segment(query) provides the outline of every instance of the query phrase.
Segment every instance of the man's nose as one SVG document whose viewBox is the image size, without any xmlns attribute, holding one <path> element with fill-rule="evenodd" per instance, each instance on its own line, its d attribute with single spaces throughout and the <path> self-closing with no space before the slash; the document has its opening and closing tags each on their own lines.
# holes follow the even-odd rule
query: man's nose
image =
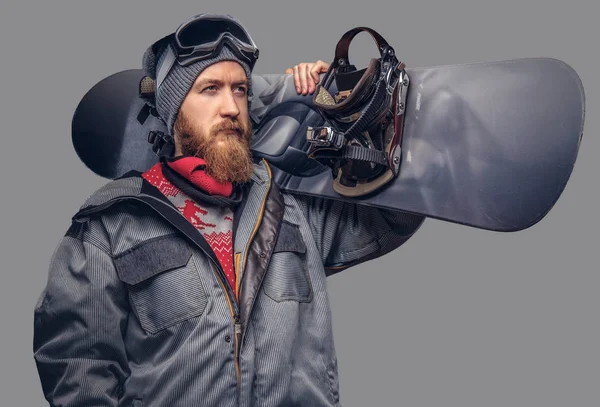
<svg viewBox="0 0 600 407">
<path fill-rule="evenodd" d="M 233 92 L 224 92 L 222 101 L 221 102 L 221 115 L 225 117 L 235 117 L 239 115 L 240 111 L 236 102 Z"/>
</svg>

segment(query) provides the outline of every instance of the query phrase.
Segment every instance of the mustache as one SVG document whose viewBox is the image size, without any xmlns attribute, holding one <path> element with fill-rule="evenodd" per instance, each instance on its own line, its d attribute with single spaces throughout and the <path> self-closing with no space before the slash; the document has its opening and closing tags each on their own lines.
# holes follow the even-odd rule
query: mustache
<svg viewBox="0 0 600 407">
<path fill-rule="evenodd" d="M 232 120 L 227 120 L 217 125 L 213 126 L 213 133 L 217 133 L 221 131 L 235 131 L 240 135 L 244 133 L 245 129 L 240 122 L 236 122 Z"/>
</svg>

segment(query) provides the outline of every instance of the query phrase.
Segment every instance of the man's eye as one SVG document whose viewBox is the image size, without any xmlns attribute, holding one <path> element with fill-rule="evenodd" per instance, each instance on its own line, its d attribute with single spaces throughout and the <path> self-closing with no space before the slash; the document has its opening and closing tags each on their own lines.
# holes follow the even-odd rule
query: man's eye
<svg viewBox="0 0 600 407">
<path fill-rule="evenodd" d="M 247 93 L 247 88 L 243 86 L 241 86 L 236 89 L 236 92 L 244 95 Z"/>
<path fill-rule="evenodd" d="M 216 89 L 218 88 L 214 85 L 210 85 L 212 86 L 209 86 L 203 89 L 203 92 L 207 91 L 210 92 L 218 90 Z"/>
</svg>

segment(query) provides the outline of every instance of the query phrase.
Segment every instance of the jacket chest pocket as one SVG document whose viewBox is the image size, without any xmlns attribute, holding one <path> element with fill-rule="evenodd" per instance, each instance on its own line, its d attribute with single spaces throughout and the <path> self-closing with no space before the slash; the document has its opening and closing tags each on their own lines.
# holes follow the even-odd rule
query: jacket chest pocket
<svg viewBox="0 0 600 407">
<path fill-rule="evenodd" d="M 128 287 L 132 305 L 142 327 L 147 333 L 152 334 L 183 321 L 202 314 L 207 304 L 207 298 L 197 270 L 192 259 L 192 250 L 184 239 L 176 235 L 168 235 L 147 241 L 115 257 L 114 262 L 119 277 Z"/>
<path fill-rule="evenodd" d="M 271 257 L 268 270 L 263 283 L 263 287 L 265 294 L 275 301 L 280 302 L 285 301 L 310 302 L 313 296 L 313 292 L 306 263 L 306 253 L 307 249 L 297 225 L 283 221 L 281 227 L 278 238 Z"/>
</svg>

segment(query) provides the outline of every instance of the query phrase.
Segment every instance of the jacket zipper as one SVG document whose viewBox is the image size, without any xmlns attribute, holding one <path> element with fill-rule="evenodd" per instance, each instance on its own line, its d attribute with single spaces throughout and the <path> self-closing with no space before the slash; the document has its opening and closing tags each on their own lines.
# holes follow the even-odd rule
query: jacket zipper
<svg viewBox="0 0 600 407">
<path fill-rule="evenodd" d="M 240 380 L 240 370 L 239 363 L 240 351 L 243 334 L 239 310 L 234 316 L 234 323 L 235 345 L 234 353 L 236 362 L 236 369 L 238 376 L 238 391 L 241 385 Z M 257 232 L 263 217 L 266 200 L 268 196 L 268 189 L 262 203 L 259 215 L 252 233 L 244 250 L 244 266 L 245 266 L 248 251 L 252 241 Z M 240 267 L 240 261 L 239 254 L 235 254 L 235 267 L 236 283 L 237 299 L 241 298 L 241 272 L 243 267 Z"/>
<path fill-rule="evenodd" d="M 268 198 L 271 187 L 272 179 L 272 174 L 269 166 L 266 160 L 263 159 L 263 163 L 264 162 L 269 175 L 269 183 L 262 202 L 258 218 L 244 251 L 244 260 L 243 264 L 239 270 L 240 271 L 236 270 L 236 273 L 241 272 L 242 269 L 244 269 L 247 261 L 247 257 L 248 251 L 253 240 L 263 219 L 266 202 Z M 245 330 L 243 333 L 240 326 L 240 345 L 245 335 Z M 241 284 L 238 284 L 238 298 L 241 298 Z M 256 298 L 254 298 L 250 306 L 249 313 L 253 307 Z M 239 260 L 240 259 L 236 258 L 236 267 L 239 267 Z M 242 281 L 239 278 L 238 281 Z"/>
</svg>

